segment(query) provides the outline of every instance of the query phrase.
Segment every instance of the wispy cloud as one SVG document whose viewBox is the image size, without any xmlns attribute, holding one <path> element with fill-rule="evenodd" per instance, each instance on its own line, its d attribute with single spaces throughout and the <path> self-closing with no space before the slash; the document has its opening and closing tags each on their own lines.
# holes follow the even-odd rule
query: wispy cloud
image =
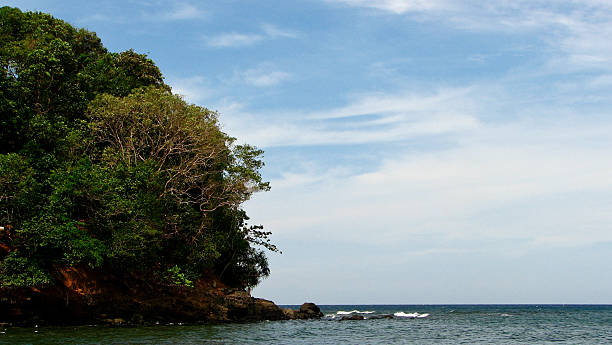
<svg viewBox="0 0 612 345">
<path fill-rule="evenodd" d="M 433 113 L 440 113 L 440 109 L 448 110 L 453 109 L 455 111 L 465 110 L 472 107 L 474 103 L 470 99 L 469 94 L 474 91 L 470 88 L 448 88 L 429 93 L 403 92 L 393 94 L 387 93 L 367 93 L 359 95 L 355 95 L 349 105 L 333 109 L 330 109 L 309 115 L 310 118 L 319 119 L 344 118 L 372 114 L 385 114 L 394 113 L 413 114 L 417 113 L 427 116 Z M 446 107 L 452 104 L 448 109 Z"/>
<path fill-rule="evenodd" d="M 143 12 L 142 15 L 143 20 L 152 21 L 162 21 L 167 22 L 176 21 L 193 20 L 205 18 L 207 13 L 195 5 L 187 3 L 174 3 L 170 4 L 166 3 L 161 3 L 155 6 L 155 10 Z"/>
<path fill-rule="evenodd" d="M 231 33 L 225 33 L 210 37 L 207 37 L 206 40 L 207 44 L 212 47 L 232 47 L 247 46 L 252 45 L 264 39 L 264 36 L 257 34 L 246 34 L 233 32 Z"/>
<path fill-rule="evenodd" d="M 299 36 L 296 32 L 280 28 L 271 24 L 263 24 L 262 26 L 262 30 L 265 34 L 267 37 L 274 38 L 280 37 L 289 38 L 296 38 Z"/>
<path fill-rule="evenodd" d="M 285 38 L 295 38 L 298 36 L 295 32 L 284 30 L 270 24 L 262 24 L 260 32 L 250 33 L 243 33 L 233 32 L 217 34 L 218 35 L 206 36 L 204 39 L 208 46 L 215 47 L 239 47 L 252 45 L 268 39 Z"/>
<path fill-rule="evenodd" d="M 397 14 L 403 14 L 408 12 L 434 10 L 447 8 L 452 5 L 452 2 L 441 0 L 337 0 L 333 2 L 343 3 L 350 6 L 356 6 L 360 7 L 373 8 Z"/>
<path fill-rule="evenodd" d="M 465 93 L 473 92 L 466 89 L 445 89 L 431 95 L 412 93 L 402 93 L 394 95 L 368 94 L 357 97 L 347 106 L 311 113 L 301 113 L 298 117 L 294 112 L 292 116 L 283 113 L 275 114 L 253 114 L 238 108 L 228 109 L 220 109 L 227 124 L 238 137 L 262 147 L 314 145 L 342 145 L 399 141 L 426 135 L 450 134 L 459 131 L 468 131 L 478 127 L 480 122 L 473 116 L 474 104 Z M 345 119 L 339 126 L 336 119 Z M 260 121 L 266 117 L 271 121 Z"/>
<path fill-rule="evenodd" d="M 559 20 L 559 24 L 565 29 L 565 33 L 559 39 L 559 48 L 567 54 L 566 63 L 578 67 L 594 67 L 612 69 L 612 47 L 609 43 L 609 37 L 612 37 L 612 11 L 591 11 L 564 17 Z"/>
<path fill-rule="evenodd" d="M 462 135 L 458 145 L 448 148 L 423 151 L 397 148 L 381 152 L 382 164 L 372 166 L 368 172 L 355 174 L 337 168 L 297 169 L 271 181 L 272 191 L 256 197 L 246 205 L 253 222 L 265 224 L 282 247 L 292 244 L 297 247 L 284 250 L 308 269 L 314 270 L 326 261 L 351 262 L 358 258 L 360 267 L 373 259 L 376 263 L 356 277 L 352 277 L 344 267 L 338 272 L 321 271 L 327 280 L 350 281 L 377 279 L 386 273 L 376 270 L 379 265 L 395 265 L 385 277 L 391 281 L 397 272 L 439 271 L 441 277 L 450 263 L 473 256 L 476 274 L 492 279 L 498 270 L 518 280 L 536 264 L 553 263 L 560 270 L 568 269 L 546 254 L 533 260 L 533 255 L 547 250 L 562 257 L 569 252 L 583 252 L 612 241 L 611 223 L 612 164 L 608 158 L 612 146 L 611 123 L 578 123 L 562 120 L 556 125 L 527 121 L 498 126 L 489 125 Z M 320 255 L 328 255 L 323 263 L 299 260 L 317 245 L 323 247 Z M 470 264 L 457 263 L 458 276 L 453 281 L 466 281 L 465 275 L 471 273 Z M 419 301 L 444 294 L 427 289 L 421 293 Z M 482 265 L 482 259 L 493 262 L 494 270 L 488 272 Z M 439 285 L 438 281 L 424 273 L 421 281 Z M 276 267 L 295 268 L 290 264 L 276 263 Z M 543 278 L 551 274 L 548 264 L 543 271 Z M 401 297 L 394 288 L 389 290 L 395 299 Z M 403 284 L 420 280 L 412 275 Z M 465 299 L 467 287 L 457 293 Z M 477 295 L 469 302 L 482 301 Z M 359 298 L 362 292 L 350 297 Z"/>
<path fill-rule="evenodd" d="M 521 248 L 589 245 L 611 241 L 608 195 L 612 192 L 611 162 L 606 158 L 612 149 L 612 120 L 599 108 L 584 109 L 580 105 L 587 96 L 609 93 L 611 84 L 609 74 L 575 80 L 579 84 L 570 89 L 556 88 L 548 94 L 544 92 L 531 96 L 515 92 L 517 85 L 498 79 L 499 87 L 486 83 L 460 88 L 447 88 L 432 92 L 415 92 L 375 93 L 356 95 L 345 106 L 291 116 L 284 114 L 254 114 L 240 108 L 230 109 L 229 127 L 249 142 L 261 146 L 325 145 L 337 147 L 352 144 L 386 144 L 375 164 L 371 164 L 367 172 L 353 170 L 348 166 L 310 161 L 287 171 L 271 182 L 276 189 L 249 205 L 251 213 L 262 217 L 254 221 L 268 224 L 271 231 L 291 239 L 306 228 L 315 236 L 340 242 L 350 238 L 361 245 L 391 246 L 397 243 L 409 243 L 420 234 L 432 240 L 424 248 L 433 250 L 450 238 L 472 242 L 485 237 L 493 241 L 521 240 Z M 604 108 L 612 102 L 604 99 L 599 101 Z M 324 229 L 339 229 L 331 235 Z M 442 137 L 445 145 L 434 145 Z M 301 205 L 293 211 L 290 205 Z M 412 143 L 419 143 L 417 150 Z"/>
<path fill-rule="evenodd" d="M 161 16 L 164 20 L 183 20 L 198 19 L 202 18 L 206 16 L 206 12 L 200 9 L 196 6 L 192 4 L 186 3 L 177 3 L 170 8 L 168 12 Z"/>
<path fill-rule="evenodd" d="M 136 3 L 141 7 L 143 7 L 138 16 L 127 16 L 122 13 L 120 8 L 114 8 L 112 13 L 98 13 L 78 19 L 78 23 L 102 22 L 121 23 L 123 24 L 135 21 L 154 22 L 166 22 L 201 19 L 206 18 L 207 13 L 195 5 L 183 2 L 176 3 L 172 3 L 153 1 L 151 2 L 145 1 Z"/>
<path fill-rule="evenodd" d="M 236 78 L 238 81 L 257 87 L 267 87 L 276 85 L 291 78 L 291 74 L 277 69 L 273 64 L 267 63 L 266 64 L 262 64 L 255 68 L 248 69 L 242 72 L 237 73 Z"/>
<path fill-rule="evenodd" d="M 418 14 L 421 19 L 439 20 L 443 19 L 445 25 L 457 26 L 469 30 L 521 30 L 537 28 L 549 25 L 555 21 L 559 13 L 557 9 L 562 6 L 562 1 L 552 5 L 548 2 L 536 0 L 532 1 L 520 0 L 512 1 L 496 0 L 484 2 L 478 1 L 463 1 L 433 0 L 429 1 L 411 0 L 326 0 L 331 3 L 337 3 L 355 7 L 370 8 L 395 15 L 411 15 Z"/>
<path fill-rule="evenodd" d="M 388 246 L 398 242 L 407 243 L 419 233 L 436 238 L 522 238 L 535 245 L 545 246 L 572 243 L 576 245 L 612 241 L 608 224 L 612 222 L 607 195 L 612 192 L 612 178 L 609 174 L 612 165 L 607 158 L 612 142 L 607 134 L 612 128 L 610 123 L 579 125 L 570 121 L 558 126 L 549 126 L 528 121 L 498 126 L 482 126 L 479 130 L 466 133 L 459 138 L 460 144 L 448 149 L 419 152 L 387 152 L 383 163 L 369 172 L 351 176 L 345 173 L 329 173 L 313 170 L 300 173 L 288 173 L 271 184 L 277 189 L 250 205 L 253 214 L 259 214 L 272 231 L 290 236 L 292 232 L 307 229 L 338 229 L 334 234 L 319 234 L 339 242 L 347 236 L 361 242 Z M 599 145 L 589 143 L 595 137 Z M 296 210 L 290 205 L 301 205 Z"/>
<path fill-rule="evenodd" d="M 612 4 L 608 1 L 583 1 L 565 0 L 554 2 L 539 0 L 529 1 L 523 0 L 511 1 L 497 0 L 484 2 L 478 1 L 466 1 L 460 2 L 441 0 L 423 1 L 401 0 L 326 0 L 331 3 L 337 3 L 349 6 L 375 9 L 393 15 L 417 15 L 423 20 L 439 21 L 447 25 L 469 31 L 500 31 L 509 33 L 532 32 L 549 44 L 549 49 L 559 52 L 551 61 L 551 65 L 558 69 L 565 68 L 577 69 L 588 68 L 599 68 L 610 69 L 612 58 L 612 45 L 607 43 L 612 35 Z"/>
</svg>

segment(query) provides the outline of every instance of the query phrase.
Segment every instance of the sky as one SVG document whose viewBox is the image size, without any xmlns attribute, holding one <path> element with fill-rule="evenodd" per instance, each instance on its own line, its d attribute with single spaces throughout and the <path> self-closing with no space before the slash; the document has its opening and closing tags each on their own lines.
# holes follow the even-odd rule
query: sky
<svg viewBox="0 0 612 345">
<path fill-rule="evenodd" d="M 271 192 L 257 194 L 244 205 L 254 224 L 263 224 L 283 254 L 268 253 L 272 273 L 252 294 L 285 305 L 310 301 L 320 304 L 605 303 L 612 303 L 612 72 L 612 0 L 509 1 L 391 0 L 194 1 L 122 0 L 95 1 L 57 0 L 7 0 L 6 5 L 48 13 L 96 33 L 111 52 L 131 49 L 146 54 L 157 63 L 171 88 L 188 101 L 220 112 L 224 132 L 265 150 L 263 176 L 272 184 Z"/>
</svg>

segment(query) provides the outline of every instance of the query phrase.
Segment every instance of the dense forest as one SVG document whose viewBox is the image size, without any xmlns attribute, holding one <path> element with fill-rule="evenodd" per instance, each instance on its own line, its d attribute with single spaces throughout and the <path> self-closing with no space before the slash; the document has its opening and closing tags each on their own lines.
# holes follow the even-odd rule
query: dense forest
<svg viewBox="0 0 612 345">
<path fill-rule="evenodd" d="M 269 184 L 261 178 L 262 151 L 249 145 L 237 145 L 235 139 L 220 130 L 218 113 L 186 102 L 170 90 L 157 66 L 145 56 L 130 50 L 118 53 L 108 52 L 94 32 L 76 28 L 47 14 L 26 12 L 4 6 L 0 11 L 0 197 L 0 285 L 2 289 L 42 287 L 57 284 L 58 272 L 68 267 L 82 267 L 112 274 L 117 277 L 146 279 L 161 286 L 192 286 L 204 272 L 212 272 L 229 286 L 244 288 L 253 286 L 270 273 L 264 249 L 276 251 L 262 227 L 247 224 L 248 217 L 240 205 L 256 192 L 269 190 Z"/>
</svg>

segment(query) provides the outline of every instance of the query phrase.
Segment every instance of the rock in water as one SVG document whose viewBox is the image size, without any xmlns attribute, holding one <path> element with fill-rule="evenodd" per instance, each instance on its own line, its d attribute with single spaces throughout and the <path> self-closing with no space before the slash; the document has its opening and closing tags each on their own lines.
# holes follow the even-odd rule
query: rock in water
<svg viewBox="0 0 612 345">
<path fill-rule="evenodd" d="M 299 310 L 287 309 L 282 310 L 286 319 L 315 319 L 322 318 L 323 314 L 320 309 L 316 304 L 312 303 L 303 303 Z"/>
<path fill-rule="evenodd" d="M 342 317 L 339 321 L 356 320 L 364 320 L 364 316 L 357 314 L 353 314 L 355 315 L 346 316 Z"/>
<path fill-rule="evenodd" d="M 316 318 L 320 318 L 324 315 L 323 314 L 320 309 L 316 304 L 312 303 L 303 303 L 300 308 L 299 313 L 301 317 L 299 318 L 309 319 Z"/>
<path fill-rule="evenodd" d="M 227 309 L 227 319 L 230 321 L 250 321 L 273 320 L 282 320 L 286 318 L 282 310 L 277 305 L 270 301 L 263 299 L 251 297 L 246 291 L 237 291 L 225 296 L 224 300 L 224 304 Z"/>
<path fill-rule="evenodd" d="M 286 319 L 292 320 L 294 319 L 298 319 L 298 314 L 299 312 L 295 310 L 286 308 L 288 309 L 282 309 L 282 311 Z"/>
</svg>

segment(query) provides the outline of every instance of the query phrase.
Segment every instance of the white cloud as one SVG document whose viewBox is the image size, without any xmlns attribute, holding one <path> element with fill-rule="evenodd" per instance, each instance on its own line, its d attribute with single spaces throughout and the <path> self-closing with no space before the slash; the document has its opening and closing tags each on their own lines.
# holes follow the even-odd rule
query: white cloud
<svg viewBox="0 0 612 345">
<path fill-rule="evenodd" d="M 266 36 L 274 38 L 278 37 L 291 38 L 296 38 L 299 36 L 296 32 L 279 28 L 278 27 L 271 24 L 263 24 L 262 26 L 262 30 L 266 35 Z"/>
<path fill-rule="evenodd" d="M 255 68 L 248 69 L 243 72 L 237 74 L 238 79 L 248 84 L 259 87 L 267 87 L 276 85 L 291 78 L 291 74 L 283 71 L 278 70 L 271 64 L 262 64 Z"/>
<path fill-rule="evenodd" d="M 168 2 L 159 2 L 155 1 L 150 3 L 144 2 L 141 5 L 151 8 L 155 8 L 155 10 L 148 10 L 142 13 L 143 19 L 150 21 L 171 21 L 192 20 L 206 18 L 207 13 L 195 5 L 189 3 L 181 2 L 173 3 L 169 4 Z"/>
<path fill-rule="evenodd" d="M 164 21 L 163 22 L 201 19 L 206 17 L 207 13 L 196 6 L 192 4 L 182 2 L 169 4 L 166 2 L 160 2 L 156 1 L 150 2 L 145 1 L 137 4 L 146 8 L 141 12 L 140 17 L 126 16 L 119 9 L 115 9 L 113 13 L 109 14 L 98 13 L 77 19 L 79 23 L 99 22 L 116 23 L 121 23 L 123 24 L 133 22 L 134 20 L 151 22 Z"/>
<path fill-rule="evenodd" d="M 446 8 L 452 4 L 451 2 L 442 0 L 339 0 L 335 1 L 351 6 L 374 8 L 385 11 L 391 12 L 397 14 L 403 14 L 408 12 L 434 10 Z"/>
<path fill-rule="evenodd" d="M 208 45 L 212 47 L 234 47 L 249 46 L 264 40 L 280 38 L 296 38 L 297 34 L 291 31 L 281 29 L 270 24 L 263 24 L 261 27 L 261 32 L 253 33 L 236 33 L 238 32 L 222 33 L 217 35 L 205 37 L 205 40 Z"/>
<path fill-rule="evenodd" d="M 479 1 L 466 1 L 460 2 L 439 0 L 425 1 L 399 0 L 327 0 L 329 1 L 357 7 L 372 8 L 394 15 L 418 15 L 421 19 L 441 22 L 467 31 L 500 31 L 509 33 L 532 32 L 550 45 L 550 49 L 558 51 L 550 65 L 556 70 L 594 68 L 610 69 L 612 58 L 612 47 L 609 43 L 609 39 L 612 35 L 612 2 L 602 0 L 582 1 L 566 0 L 554 2 L 539 0 L 525 0 L 509 1 L 499 0 L 483 2 Z"/>
<path fill-rule="evenodd" d="M 533 0 L 529 1 L 521 0 L 512 1 L 496 0 L 484 2 L 480 1 L 458 1 L 437 0 L 425 1 L 403 0 L 327 0 L 333 2 L 341 3 L 351 6 L 377 9 L 395 15 L 416 15 L 420 18 L 441 21 L 446 24 L 468 30 L 506 31 L 511 30 L 528 30 L 545 27 L 556 21 L 559 14 L 556 9 L 558 5 L 543 1 Z"/>
<path fill-rule="evenodd" d="M 608 69 L 612 68 L 612 47 L 609 43 L 612 32 L 612 12 L 608 11 L 606 12 L 588 13 L 565 18 L 560 23 L 566 29 L 567 33 L 560 38 L 560 49 L 567 54 L 566 60 L 570 65 L 578 67 L 595 67 Z"/>
<path fill-rule="evenodd" d="M 206 37 L 207 44 L 212 47 L 232 47 L 247 46 L 252 45 L 260 41 L 264 38 L 262 35 L 256 34 L 246 34 L 231 32 L 233 33 L 225 33 L 210 37 Z"/>
<path fill-rule="evenodd" d="M 612 193 L 612 162 L 607 158 L 612 147 L 612 140 L 607 134 L 612 128 L 612 124 L 579 125 L 568 123 L 555 127 L 523 122 L 501 126 L 484 126 L 461 139 L 461 144 L 449 149 L 420 152 L 389 152 L 381 165 L 369 172 L 356 175 L 334 172 L 306 171 L 301 174 L 289 173 L 272 183 L 272 192 L 258 196 L 249 205 L 249 212 L 276 234 L 285 237 L 302 236 L 306 230 L 311 236 L 383 247 L 401 243 L 410 243 L 417 234 L 426 234 L 434 240 L 429 245 L 436 247 L 442 239 L 483 239 L 502 240 L 517 237 L 537 246 L 578 245 L 612 241 L 610 203 L 608 196 Z M 597 138 L 598 145 L 589 145 L 588 138 Z"/>
<path fill-rule="evenodd" d="M 247 83 L 257 86 L 270 86 L 275 85 L 285 80 L 290 77 L 290 74 L 280 71 L 263 72 L 258 70 L 247 70 L 245 73 L 245 79 Z"/>
<path fill-rule="evenodd" d="M 399 93 L 394 95 L 374 94 L 366 94 L 355 98 L 351 104 L 343 107 L 307 114 L 290 114 L 281 113 L 253 114 L 237 108 L 229 109 L 220 108 L 222 115 L 222 119 L 237 137 L 260 147 L 315 145 L 342 145 L 399 141 L 426 135 L 451 134 L 464 131 L 470 131 L 479 127 L 479 120 L 472 114 L 477 110 L 471 97 L 476 97 L 475 91 L 468 89 L 445 89 L 430 95 L 414 93 Z M 334 124 L 337 118 L 345 118 L 341 127 Z"/>
<path fill-rule="evenodd" d="M 425 2 L 404 0 L 379 0 L 372 1 L 350 0 L 339 0 L 337 1 L 352 6 L 376 8 L 397 15 L 417 13 L 426 18 L 443 22 L 466 30 L 481 31 L 503 31 L 514 32 L 527 30 L 531 31 L 538 30 L 543 39 L 547 40 L 552 48 L 557 49 L 566 55 L 555 60 L 558 69 L 560 63 L 577 68 L 609 68 L 612 57 L 612 45 L 608 44 L 609 38 L 612 34 L 612 6 L 607 1 L 590 1 L 586 2 L 564 1 L 553 3 L 542 1 L 493 1 L 484 3 L 467 1 L 461 3 L 442 1 Z"/>
<path fill-rule="evenodd" d="M 191 4 L 183 3 L 177 3 L 164 17 L 168 20 L 179 20 L 198 19 L 203 17 L 207 14 L 195 6 Z"/>
<path fill-rule="evenodd" d="M 407 113 L 423 113 L 430 114 L 448 110 L 461 111 L 472 109 L 474 105 L 470 95 L 474 90 L 467 88 L 446 88 L 431 94 L 406 92 L 394 94 L 384 93 L 365 94 L 353 96 L 353 100 L 349 105 L 334 109 L 322 111 L 308 116 L 313 119 L 323 119 L 344 118 L 372 114 Z"/>
<path fill-rule="evenodd" d="M 248 206 L 250 214 L 258 215 L 254 222 L 266 224 L 273 233 L 289 241 L 307 232 L 312 238 L 358 246 L 373 245 L 380 251 L 397 243 L 409 243 L 421 235 L 429 240 L 420 250 L 443 250 L 449 248 L 471 251 L 479 249 L 470 245 L 484 239 L 493 241 L 489 248 L 506 245 L 513 239 L 522 243 L 511 251 L 518 256 L 532 248 L 588 245 L 612 241 L 611 223 L 612 164 L 607 157 L 612 149 L 612 120 L 602 107 L 585 109 L 580 105 L 587 96 L 610 93 L 610 75 L 604 74 L 573 80 L 578 84 L 567 90 L 557 87 L 523 94 L 517 91 L 526 81 L 517 80 L 516 76 L 490 84 L 476 84 L 469 87 L 440 89 L 436 92 L 417 92 L 375 93 L 356 95 L 347 105 L 314 113 L 249 114 L 244 108 L 222 109 L 222 115 L 228 114 L 230 132 L 257 146 L 343 145 L 387 143 L 366 172 L 356 172 L 343 162 L 333 165 L 315 160 L 281 173 L 281 177 L 272 181 L 273 192 L 257 196 Z M 610 102 L 604 99 L 599 103 L 605 110 Z M 359 155 L 351 151 L 351 159 L 360 160 Z M 450 244 L 444 241 L 465 242 L 469 244 Z M 445 145 L 430 145 L 441 139 Z"/>
</svg>

